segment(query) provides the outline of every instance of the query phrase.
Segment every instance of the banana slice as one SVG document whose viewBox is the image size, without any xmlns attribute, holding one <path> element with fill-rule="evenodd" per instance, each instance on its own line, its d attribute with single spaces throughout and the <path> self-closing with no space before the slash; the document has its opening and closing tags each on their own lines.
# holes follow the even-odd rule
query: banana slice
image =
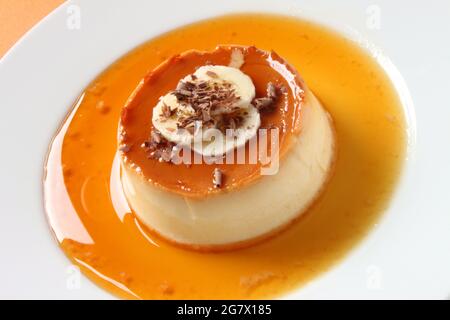
<svg viewBox="0 0 450 320">
<path fill-rule="evenodd" d="M 257 131 L 261 124 L 260 115 L 257 109 L 254 106 L 250 105 L 245 109 L 241 109 L 240 114 L 242 121 L 238 128 L 227 132 L 227 130 L 224 135 L 223 132 L 217 129 L 208 128 L 204 130 L 198 130 L 197 135 L 194 136 L 193 150 L 198 153 L 208 157 L 213 157 L 223 155 L 229 152 L 235 148 L 243 147 L 246 143 L 246 142 L 256 135 Z"/>
<path fill-rule="evenodd" d="M 220 105 L 209 112 L 210 121 L 198 116 L 199 114 L 189 102 L 181 101 L 175 92 L 169 93 L 162 97 L 154 108 L 152 122 L 155 128 L 168 140 L 182 146 L 187 145 L 196 152 L 206 156 L 219 156 L 225 154 L 231 150 L 242 146 L 255 135 L 261 123 L 259 111 L 251 104 L 255 96 L 255 88 L 251 78 L 235 67 L 218 66 L 203 66 L 197 69 L 193 75 L 186 76 L 180 83 L 189 83 L 194 84 L 207 83 L 209 87 L 221 87 L 232 91 L 236 98 L 232 100 L 232 104 Z M 189 128 L 182 123 L 188 118 L 193 119 L 189 124 Z M 191 97 L 192 93 L 187 92 L 185 97 Z M 214 125 L 210 126 L 212 121 Z"/>
<path fill-rule="evenodd" d="M 199 80 L 208 81 L 219 84 L 219 85 L 225 82 L 230 83 L 233 90 L 235 90 L 235 94 L 240 98 L 236 105 L 238 107 L 243 108 L 247 108 L 255 97 L 255 87 L 250 77 L 237 68 L 219 65 L 215 65 L 213 66 L 203 66 L 197 69 L 194 74 Z M 190 75 L 182 79 L 185 81 L 190 79 Z M 227 110 L 218 110 L 218 112 L 227 112 Z"/>
</svg>

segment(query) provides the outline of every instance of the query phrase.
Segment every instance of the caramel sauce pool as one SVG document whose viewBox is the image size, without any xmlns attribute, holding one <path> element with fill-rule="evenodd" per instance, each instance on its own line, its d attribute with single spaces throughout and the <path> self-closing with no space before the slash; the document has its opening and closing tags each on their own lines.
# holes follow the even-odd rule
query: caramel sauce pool
<svg viewBox="0 0 450 320">
<path fill-rule="evenodd" d="M 84 92 L 56 135 L 49 152 L 44 184 L 45 204 L 50 224 L 64 252 L 91 280 L 118 296 L 126 298 L 166 298 L 170 299 L 197 298 L 269 298 L 279 296 L 299 287 L 339 262 L 374 226 L 387 206 L 401 172 L 406 146 L 406 128 L 399 98 L 387 76 L 372 58 L 355 44 L 327 29 L 308 22 L 287 17 L 266 15 L 231 15 L 204 21 L 174 30 L 146 43 L 120 59 L 98 77 Z M 118 163 L 116 158 L 117 128 L 121 109 L 138 83 L 148 72 L 170 56 L 189 49 L 212 50 L 219 44 L 253 45 L 266 50 L 273 49 L 295 67 L 334 119 L 338 144 L 338 153 L 334 173 L 324 193 L 307 214 L 285 231 L 270 240 L 246 249 L 222 253 L 200 253 L 178 248 L 143 230 L 129 210 L 120 188 Z"/>
</svg>

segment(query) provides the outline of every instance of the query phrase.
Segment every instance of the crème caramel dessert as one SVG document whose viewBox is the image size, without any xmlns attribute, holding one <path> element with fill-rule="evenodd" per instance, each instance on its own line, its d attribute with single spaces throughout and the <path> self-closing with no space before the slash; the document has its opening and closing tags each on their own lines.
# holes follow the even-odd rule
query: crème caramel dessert
<svg viewBox="0 0 450 320">
<path fill-rule="evenodd" d="M 170 58 L 148 74 L 139 84 L 123 108 L 119 126 L 118 147 L 121 163 L 121 182 L 128 203 L 138 220 L 150 230 L 171 242 L 193 249 L 216 250 L 246 246 L 274 234 L 302 215 L 320 194 L 331 173 L 335 150 L 335 141 L 331 118 L 294 68 L 274 52 L 267 52 L 254 47 L 232 46 L 220 46 L 209 52 L 192 50 Z"/>
</svg>

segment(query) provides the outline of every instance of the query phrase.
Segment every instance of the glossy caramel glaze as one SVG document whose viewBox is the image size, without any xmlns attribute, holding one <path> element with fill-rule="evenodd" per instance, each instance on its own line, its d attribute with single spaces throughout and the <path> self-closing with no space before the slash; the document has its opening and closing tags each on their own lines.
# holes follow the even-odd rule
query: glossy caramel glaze
<svg viewBox="0 0 450 320">
<path fill-rule="evenodd" d="M 306 283 L 338 262 L 374 227 L 388 204 L 400 174 L 405 155 L 406 135 L 403 112 L 398 96 L 387 76 L 374 60 L 356 45 L 331 31 L 311 23 L 283 16 L 257 15 L 232 15 L 213 19 L 186 26 L 149 41 L 117 61 L 86 89 L 56 135 L 49 152 L 44 187 L 46 208 L 50 224 L 65 253 L 92 280 L 114 294 L 127 298 L 266 298 L 281 295 Z M 128 209 L 120 187 L 118 158 L 116 154 L 118 120 L 123 106 L 140 81 L 146 74 L 172 55 L 191 49 L 212 50 L 219 44 L 253 45 L 265 50 L 274 49 L 300 72 L 308 85 L 333 117 L 339 147 L 334 174 L 322 196 L 302 218 L 287 230 L 267 241 L 246 249 L 215 254 L 194 252 L 178 248 L 144 231 Z"/>
<path fill-rule="evenodd" d="M 193 50 L 172 57 L 147 74 L 140 83 L 127 102 L 121 114 L 120 131 L 121 143 L 125 144 L 130 147 L 124 155 L 127 164 L 134 168 L 139 168 L 141 173 L 147 180 L 168 191 L 178 193 L 188 197 L 203 197 L 209 194 L 237 189 L 259 177 L 261 163 L 251 164 L 247 160 L 245 164 L 208 164 L 204 162 L 190 165 L 175 165 L 165 162 L 160 162 L 156 159 L 149 159 L 144 148 L 140 147 L 144 142 L 149 140 L 152 128 L 151 120 L 153 108 L 157 103 L 160 97 L 175 89 L 179 80 L 190 74 L 194 73 L 197 68 L 206 64 L 229 65 L 232 49 L 238 49 L 243 53 L 245 64 L 239 69 L 252 79 L 256 92 L 256 97 L 262 97 L 266 95 L 266 89 L 269 82 L 286 89 L 274 106 L 272 112 L 262 112 L 261 117 L 261 128 L 279 128 L 279 138 L 280 154 L 283 154 L 288 144 L 289 136 L 300 132 L 300 115 L 304 95 L 303 82 L 295 69 L 274 52 L 265 52 L 254 47 L 232 46 L 221 46 L 212 51 L 204 52 Z M 226 178 L 221 188 L 214 188 L 212 182 L 214 168 L 219 168 Z M 248 160 L 249 147 L 247 143 L 245 155 Z M 271 155 L 270 144 L 269 140 L 267 155 Z M 190 159 L 195 159 L 193 154 Z"/>
</svg>

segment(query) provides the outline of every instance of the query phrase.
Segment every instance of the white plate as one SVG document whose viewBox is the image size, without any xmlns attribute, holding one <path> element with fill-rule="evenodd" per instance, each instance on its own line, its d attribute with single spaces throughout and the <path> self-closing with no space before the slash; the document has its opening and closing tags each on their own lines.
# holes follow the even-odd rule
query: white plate
<svg viewBox="0 0 450 320">
<path fill-rule="evenodd" d="M 0 235 L 0 298 L 112 298 L 81 275 L 80 286 L 76 285 L 78 276 L 52 237 L 43 212 L 41 180 L 44 160 L 50 139 L 76 97 L 95 76 L 116 59 L 137 45 L 162 32 L 183 24 L 223 13 L 255 10 L 290 14 L 318 21 L 331 26 L 367 45 L 373 43 L 394 62 L 400 72 L 383 60 L 403 95 L 410 128 L 410 144 L 406 169 L 394 200 L 382 220 L 369 235 L 342 263 L 292 294 L 287 298 L 445 298 L 450 296 L 450 160 L 450 106 L 447 101 L 450 90 L 450 45 L 447 40 L 450 27 L 450 1 L 433 1 L 433 5 L 419 1 L 398 1 L 378 0 L 374 2 L 355 0 L 342 1 L 236 0 L 219 1 L 195 0 L 191 1 L 95 0 L 66 2 L 29 32 L 0 62 L 0 83 L 2 156 L 0 160 L 0 202 L 1 214 Z M 69 19 L 80 10 L 80 29 Z"/>
</svg>

